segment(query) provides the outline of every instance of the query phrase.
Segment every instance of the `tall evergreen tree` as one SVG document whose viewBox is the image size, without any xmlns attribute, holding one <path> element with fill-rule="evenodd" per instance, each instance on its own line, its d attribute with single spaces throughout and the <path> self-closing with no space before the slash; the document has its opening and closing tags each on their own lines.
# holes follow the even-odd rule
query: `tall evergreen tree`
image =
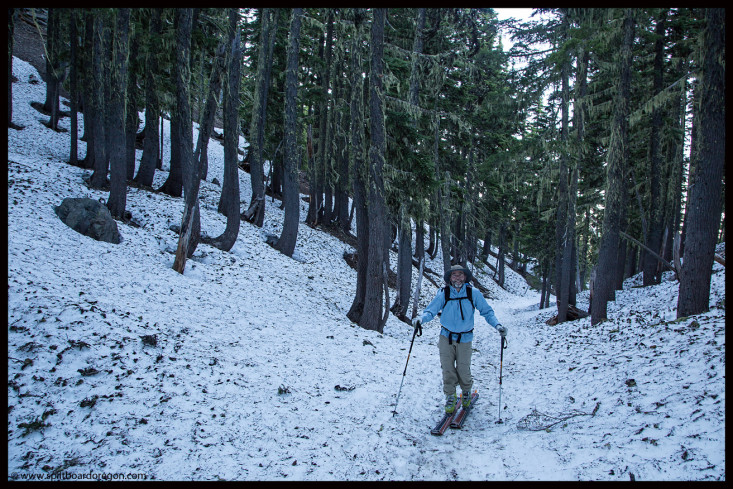
<svg viewBox="0 0 733 489">
<path fill-rule="evenodd" d="M 353 196 L 356 219 L 357 244 L 356 248 L 357 256 L 357 277 L 355 295 L 347 315 L 352 322 L 360 324 L 364 311 L 366 288 L 369 241 L 369 215 L 366 202 L 366 184 L 368 177 L 364 152 L 364 107 L 363 98 L 364 94 L 362 61 L 363 25 L 366 18 L 366 12 L 358 7 L 352 10 L 354 25 L 354 33 L 352 39 L 350 53 L 350 78 L 351 84 L 350 107 L 350 124 L 349 157 L 353 171 Z"/>
<path fill-rule="evenodd" d="M 265 138 L 265 126 L 267 113 L 268 93 L 273 60 L 273 52 L 277 27 L 277 12 L 272 9 L 263 8 L 260 13 L 260 34 L 258 50 L 257 72 L 255 78 L 254 98 L 249 129 L 249 149 L 248 157 L 250 164 L 250 170 L 252 189 L 251 203 L 248 209 L 242 217 L 260 227 L 264 224 L 265 196 L 263 149 Z"/>
<path fill-rule="evenodd" d="M 113 63 L 111 67 L 111 83 L 115 88 L 111 92 L 113 97 L 109 105 L 112 121 L 109 151 L 110 151 L 110 192 L 107 205 L 112 216 L 119 219 L 123 218 L 126 205 L 127 182 L 126 143 L 125 127 L 127 98 L 129 41 L 130 33 L 130 9 L 122 8 L 117 11 L 116 31 L 113 37 Z"/>
<path fill-rule="evenodd" d="M 69 9 L 69 33 L 70 55 L 70 153 L 69 164 L 79 166 L 78 157 L 78 108 L 79 94 L 78 83 L 79 73 L 78 48 L 77 19 L 78 14 L 77 9 Z"/>
<path fill-rule="evenodd" d="M 722 178 L 725 162 L 725 8 L 707 8 L 705 14 L 706 25 L 703 34 L 702 73 L 700 102 L 697 109 L 700 115 L 700 141 L 696 159 L 691 170 L 687 215 L 686 220 L 687 233 L 682 265 L 677 311 L 678 318 L 704 312 L 709 309 L 710 284 L 715 247 L 720 225 L 722 198 Z"/>
<path fill-rule="evenodd" d="M 174 197 L 179 197 L 183 195 L 185 184 L 184 180 L 189 177 L 184 175 L 185 170 L 184 166 L 188 164 L 185 160 L 186 155 L 182 153 L 185 141 L 181 139 L 186 134 L 182 126 L 191 123 L 183 120 L 182 108 L 178 101 L 182 96 L 177 85 L 175 91 L 173 109 L 171 114 L 170 125 L 170 158 L 169 173 L 167 179 L 158 191 Z M 179 33 L 176 22 L 181 20 L 179 9 L 174 9 L 174 28 L 176 35 L 176 49 L 178 49 Z M 186 75 L 181 74 L 173 80 L 175 84 L 181 83 L 184 80 L 179 77 L 185 75 L 185 82 L 190 84 L 190 54 L 189 57 L 189 67 Z M 180 66 L 181 60 L 180 55 L 176 51 L 173 71 L 184 69 Z M 188 92 L 185 97 L 188 99 Z M 189 41 L 189 51 L 190 49 L 190 39 Z"/>
<path fill-rule="evenodd" d="M 371 68 L 369 78 L 369 112 L 370 128 L 368 197 L 369 219 L 369 244 L 364 309 L 359 325 L 365 329 L 382 332 L 388 312 L 388 307 L 383 307 L 383 295 L 388 266 L 387 243 L 386 239 L 387 227 L 387 217 L 384 196 L 384 185 L 383 172 L 386 142 L 385 135 L 383 75 L 384 30 L 386 15 L 386 8 L 378 8 L 373 10 L 373 17 L 370 50 Z"/>
<path fill-rule="evenodd" d="M 107 29 L 108 13 L 96 13 L 88 12 L 89 19 L 93 21 L 93 47 L 91 75 L 91 93 L 88 99 L 90 107 L 90 121 L 85 120 L 85 125 L 91 123 L 92 131 L 90 135 L 94 142 L 88 146 L 93 148 L 93 159 L 91 164 L 93 169 L 88 185 L 93 188 L 102 189 L 108 185 L 107 176 L 109 166 L 106 139 L 107 128 L 105 123 L 104 68 L 105 52 L 103 48 L 104 31 Z"/>
<path fill-rule="evenodd" d="M 61 131 L 58 125 L 60 114 L 60 92 L 62 83 L 64 82 L 69 72 L 69 62 L 62 59 L 62 47 L 65 46 L 61 38 L 62 16 L 63 9 L 55 8 L 48 8 L 48 16 L 45 55 L 46 53 L 46 70 L 45 74 L 46 88 L 46 99 L 42 109 L 43 112 L 50 115 L 50 119 L 44 124 L 48 127 L 56 131 Z"/>
<path fill-rule="evenodd" d="M 154 174 L 160 159 L 158 146 L 160 141 L 157 127 L 160 114 L 160 96 L 158 92 L 161 87 L 156 83 L 159 67 L 159 53 L 155 47 L 162 32 L 162 8 L 154 8 L 151 12 L 149 24 L 148 42 L 146 51 L 145 72 L 145 136 L 143 144 L 143 151 L 137 174 L 134 179 L 139 184 L 151 187 L 153 183 Z"/>
<path fill-rule="evenodd" d="M 634 22 L 632 9 L 626 7 L 623 14 L 619 62 L 619 75 L 616 94 L 614 98 L 614 109 L 610 145 L 607 157 L 608 163 L 607 186 L 603 225 L 603 233 L 599 253 L 596 277 L 591 305 L 591 323 L 595 324 L 605 319 L 607 314 L 607 302 L 615 299 L 615 287 L 618 263 L 619 238 L 623 209 L 623 193 L 625 189 L 624 171 L 628 154 L 628 127 L 632 50 L 634 35 Z"/>
<path fill-rule="evenodd" d="M 662 182 L 660 176 L 662 165 L 662 125 L 663 107 L 655 106 L 652 111 L 651 130 L 649 145 L 649 180 L 650 190 L 648 234 L 645 238 L 646 245 L 657 254 L 661 254 L 663 226 L 663 205 L 661 199 Z M 653 96 L 659 95 L 663 89 L 663 83 L 665 50 L 666 9 L 662 9 L 656 24 L 655 33 L 657 37 L 654 50 L 653 83 Z M 650 285 L 659 283 L 661 279 L 660 267 L 657 260 L 653 254 L 647 253 L 644 259 L 643 278 L 643 285 Z"/>
<path fill-rule="evenodd" d="M 192 136 L 192 121 L 189 95 L 190 91 L 190 55 L 193 13 L 191 8 L 176 9 L 175 15 L 176 33 L 176 61 L 174 67 L 174 72 L 176 87 L 176 104 L 178 123 L 175 128 L 179 133 L 177 138 L 180 143 L 179 151 L 182 177 L 185 190 L 185 197 L 184 208 L 175 260 L 172 268 L 182 274 L 184 270 L 187 257 L 192 256 L 199 238 L 195 224 L 197 220 L 198 208 L 198 199 L 200 184 L 200 169 L 198 163 L 193 159 Z"/>
<path fill-rule="evenodd" d="M 296 244 L 299 220 L 299 210 L 300 206 L 298 173 L 299 167 L 299 156 L 297 144 L 297 99 L 298 63 L 300 44 L 300 32 L 303 12 L 303 8 L 294 8 L 292 12 L 287 57 L 285 115 L 284 187 L 284 202 L 285 212 L 282 233 L 274 247 L 287 256 L 292 256 Z"/>
<path fill-rule="evenodd" d="M 222 186 L 222 197 L 219 204 L 224 203 L 226 207 L 222 210 L 227 217 L 227 224 L 223 233 L 218 237 L 206 242 L 225 251 L 229 251 L 233 246 L 238 236 L 240 225 L 240 216 L 239 212 L 240 194 L 238 162 L 239 120 L 238 114 L 242 56 L 241 38 L 238 26 L 239 14 L 237 9 L 231 8 L 229 12 L 229 31 L 228 36 L 229 52 L 226 58 L 227 69 L 224 74 L 227 78 L 224 88 L 224 182 Z M 228 195 L 224 196 L 225 191 Z"/>
<path fill-rule="evenodd" d="M 406 320 L 406 314 L 409 304 L 411 287 L 412 267 L 412 227 L 410 217 L 408 213 L 408 199 L 403 199 L 400 204 L 399 217 L 399 234 L 397 276 L 397 291 L 395 301 L 391 311 L 398 317 Z M 412 50 L 412 57 L 410 67 L 408 102 L 414 111 L 419 107 L 420 75 L 420 57 L 423 53 L 424 45 L 424 34 L 426 19 L 426 8 L 418 8 L 417 13 Z M 416 245 L 422 250 L 425 246 L 419 246 L 424 238 L 419 225 L 416 225 Z M 414 138 L 410 143 L 409 154 L 417 156 L 418 152 Z M 413 129 L 417 132 L 418 117 L 415 117 L 412 123 Z M 417 254 L 418 261 L 422 259 L 422 254 Z"/>
<path fill-rule="evenodd" d="M 219 106 L 218 101 L 221 93 L 223 73 L 225 69 L 225 55 L 227 46 L 226 42 L 222 41 L 219 46 L 213 64 L 210 76 L 208 93 L 201 120 L 196 147 L 194 154 L 194 159 L 198 161 L 201 168 L 201 179 L 206 180 L 208 173 L 208 144 L 213 130 L 216 113 Z M 220 202 L 219 212 L 222 212 L 222 203 Z M 231 42 L 229 46 L 231 50 Z"/>
<path fill-rule="evenodd" d="M 559 170 L 555 244 L 556 250 L 555 257 L 556 289 L 558 313 L 558 322 L 564 322 L 567 318 L 570 294 L 570 280 L 572 241 L 573 236 L 569 228 L 569 193 L 568 170 L 569 118 L 569 88 L 570 64 L 569 53 L 565 50 L 561 49 L 560 71 L 561 94 L 560 109 L 561 113 L 560 138 L 561 143 L 559 159 Z M 563 9 L 559 35 L 561 47 L 568 42 L 570 21 L 567 9 Z M 574 219 L 571 220 L 574 228 Z"/>
</svg>

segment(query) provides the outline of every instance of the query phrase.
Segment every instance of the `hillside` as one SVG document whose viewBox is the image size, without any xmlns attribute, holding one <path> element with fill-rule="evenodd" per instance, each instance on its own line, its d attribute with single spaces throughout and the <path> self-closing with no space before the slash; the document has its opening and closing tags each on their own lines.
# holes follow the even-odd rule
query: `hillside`
<svg viewBox="0 0 733 489">
<path fill-rule="evenodd" d="M 135 188 L 128 189 L 127 208 L 142 227 L 118 223 L 124 241 L 116 245 L 94 241 L 66 227 L 53 212 L 65 197 L 107 198 L 107 194 L 84 186 L 85 170 L 68 165 L 68 134 L 50 131 L 30 103 L 45 98 L 45 86 L 28 82 L 39 75 L 30 64 L 14 58 L 13 121 L 26 127 L 8 134 L 8 479 L 21 480 L 33 477 L 198 480 L 725 480 L 725 269 L 716 262 L 710 312 L 676 321 L 677 283 L 668 275 L 659 286 L 640 288 L 638 276 L 628 280 L 609 307 L 610 320 L 591 329 L 589 318 L 552 327 L 544 323 L 556 310 L 538 310 L 539 294 L 509 270 L 505 291 L 479 268 L 475 273 L 490 290 L 489 303 L 509 330 L 503 365 L 502 405 L 498 407 L 499 335 L 477 316 L 472 370 L 481 398 L 465 429 L 434 438 L 429 433 L 443 405 L 437 347 L 438 321 L 426 325 L 412 352 L 396 417 L 392 413 L 413 331 L 391 316 L 383 334 L 360 329 L 345 318 L 355 291 L 356 275 L 342 257 L 353 249 L 332 236 L 304 225 L 304 203 L 294 259 L 283 256 L 265 243 L 266 234 L 280 234 L 283 216 L 278 203 L 267 199 L 265 226 L 261 230 L 243 221 L 235 247 L 228 253 L 201 244 L 181 275 L 172 270 L 177 237 L 168 226 L 180 223 L 184 200 Z M 201 227 L 211 236 L 225 229 L 225 218 L 216 212 L 221 187 L 206 181 L 201 186 Z M 223 147 L 214 140 L 209 147 L 210 178 L 223 179 Z M 240 171 L 241 200 L 250 200 L 249 175 Z M 422 308 L 438 290 L 423 280 Z M 168 170 L 166 161 L 154 184 L 162 185 Z M 440 270 L 440 256 L 426 266 Z M 581 294 L 579 308 L 587 308 L 587 295 Z"/>
</svg>

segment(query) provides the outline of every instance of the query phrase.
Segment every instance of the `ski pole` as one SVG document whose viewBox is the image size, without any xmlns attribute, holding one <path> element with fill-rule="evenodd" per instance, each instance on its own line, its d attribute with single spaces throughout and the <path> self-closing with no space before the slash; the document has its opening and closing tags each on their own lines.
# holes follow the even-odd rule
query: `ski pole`
<svg viewBox="0 0 733 489">
<path fill-rule="evenodd" d="M 411 352 L 414 342 L 416 336 L 420 336 L 422 334 L 419 322 L 417 326 L 415 326 L 410 346 L 408 353 L 407 359 L 403 373 L 402 379 L 398 393 L 397 399 L 395 404 L 395 408 L 393 412 L 393 416 L 397 414 L 396 408 L 398 403 L 404 381 L 409 360 Z M 418 329 L 420 329 L 420 334 L 418 334 Z"/>
<path fill-rule="evenodd" d="M 413 299 L 412 317 L 415 318 L 417 315 L 418 301 L 420 294 L 425 259 L 423 255 L 420 261 L 418 280 Z M 416 335 L 421 337 L 422 331 L 421 325 L 418 323 L 415 327 L 403 375 L 393 413 L 393 416 L 397 414 L 396 409 L 399 399 L 406 372 L 407 366 L 414 341 Z M 420 330 L 418 335 L 418 329 Z"/>
<path fill-rule="evenodd" d="M 500 346 L 500 369 L 499 392 L 499 419 L 495 424 L 502 424 L 503 422 L 501 419 L 501 406 L 502 384 L 503 357 L 503 350 L 507 348 L 506 338 L 502 335 Z"/>
</svg>

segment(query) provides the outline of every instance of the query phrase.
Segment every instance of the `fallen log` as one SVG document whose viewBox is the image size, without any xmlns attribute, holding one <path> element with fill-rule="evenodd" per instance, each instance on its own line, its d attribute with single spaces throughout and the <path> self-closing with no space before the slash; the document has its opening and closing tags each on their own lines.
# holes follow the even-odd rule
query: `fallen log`
<svg viewBox="0 0 733 489">
<path fill-rule="evenodd" d="M 567 320 L 570 321 L 584 318 L 590 316 L 587 312 L 580 310 L 576 307 L 572 305 L 568 305 Z M 553 326 L 558 324 L 558 315 L 556 315 L 546 321 L 546 324 Z"/>
<path fill-rule="evenodd" d="M 675 272 L 678 277 L 679 275 L 679 270 L 673 265 L 667 261 L 658 254 L 642 243 L 629 235 L 623 231 L 619 231 L 619 235 L 644 249 L 670 270 Z"/>
</svg>

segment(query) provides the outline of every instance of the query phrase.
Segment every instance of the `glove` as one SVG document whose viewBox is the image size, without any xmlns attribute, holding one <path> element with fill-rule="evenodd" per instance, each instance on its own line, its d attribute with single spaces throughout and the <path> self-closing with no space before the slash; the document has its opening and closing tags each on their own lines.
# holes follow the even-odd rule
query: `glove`
<svg viewBox="0 0 733 489">
<path fill-rule="evenodd" d="M 495 327 L 501 336 L 502 337 L 506 337 L 507 331 L 507 327 L 500 324 Z"/>
<path fill-rule="evenodd" d="M 417 330 L 417 336 L 421 336 L 422 334 L 421 320 L 419 317 L 415 317 L 414 319 L 413 317 L 412 323 L 413 327 Z"/>
</svg>

